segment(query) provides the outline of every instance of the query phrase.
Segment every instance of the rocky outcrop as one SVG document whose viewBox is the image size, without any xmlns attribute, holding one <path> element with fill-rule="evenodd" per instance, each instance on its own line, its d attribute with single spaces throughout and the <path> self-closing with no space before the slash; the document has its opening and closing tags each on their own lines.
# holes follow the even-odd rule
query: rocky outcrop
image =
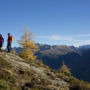
<svg viewBox="0 0 90 90">
<path fill-rule="evenodd" d="M 51 82 L 52 84 L 56 89 L 51 89 L 54 90 L 69 90 L 69 84 L 63 80 L 59 78 L 57 78 L 55 74 L 49 70 L 45 68 L 41 67 L 36 67 L 31 65 L 27 63 L 25 63 L 25 61 L 17 55 L 10 53 L 2 53 L 2 57 L 13 66 L 19 70 L 22 70 L 18 72 L 21 73 L 23 73 L 23 70 L 26 70 L 32 72 L 33 70 L 34 74 L 35 75 L 36 75 L 39 80 L 43 79 L 47 81 L 47 82 Z M 54 79 L 50 78 L 50 75 L 49 77 L 50 74 L 53 78 L 54 76 Z M 49 73 L 49 75 L 48 74 L 46 73 Z M 59 89 L 62 88 L 64 89 Z M 25 85 L 27 85 L 26 83 Z"/>
</svg>

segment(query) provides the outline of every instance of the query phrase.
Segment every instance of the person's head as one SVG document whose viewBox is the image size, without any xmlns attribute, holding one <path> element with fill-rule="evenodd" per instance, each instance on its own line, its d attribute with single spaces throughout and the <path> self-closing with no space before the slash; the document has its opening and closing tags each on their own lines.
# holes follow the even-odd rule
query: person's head
<svg viewBox="0 0 90 90">
<path fill-rule="evenodd" d="M 8 33 L 8 36 L 10 36 L 10 33 Z"/>
</svg>

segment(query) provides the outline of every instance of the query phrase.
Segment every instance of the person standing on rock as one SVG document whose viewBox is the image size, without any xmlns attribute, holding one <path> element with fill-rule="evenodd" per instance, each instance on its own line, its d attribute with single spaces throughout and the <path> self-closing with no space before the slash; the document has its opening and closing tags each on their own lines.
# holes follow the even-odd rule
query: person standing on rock
<svg viewBox="0 0 90 90">
<path fill-rule="evenodd" d="M 10 34 L 9 32 L 8 35 L 7 44 L 7 48 L 8 52 L 10 52 L 12 47 L 11 48 L 12 44 L 13 38 Z"/>
<path fill-rule="evenodd" d="M 0 34 L 0 51 L 1 53 L 1 48 L 2 48 L 4 41 L 4 37 L 3 39 L 2 34 Z"/>
</svg>

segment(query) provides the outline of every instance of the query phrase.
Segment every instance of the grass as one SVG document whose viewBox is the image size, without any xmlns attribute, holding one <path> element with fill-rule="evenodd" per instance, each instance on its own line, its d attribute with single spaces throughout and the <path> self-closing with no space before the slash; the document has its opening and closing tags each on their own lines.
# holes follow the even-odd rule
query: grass
<svg viewBox="0 0 90 90">
<path fill-rule="evenodd" d="M 3 56 L 0 56 L 0 90 L 28 90 L 28 88 L 32 90 L 51 90 L 52 87 L 57 87 L 57 84 L 56 86 L 51 83 L 53 82 L 47 81 L 49 80 L 43 78 L 43 77 L 38 76 L 33 70 L 30 71 L 19 68 L 20 69 L 16 68 L 6 61 Z M 45 68 L 46 71 L 44 71 L 50 79 L 55 80 L 55 78 L 59 78 L 62 79 L 70 84 L 70 89 L 73 90 L 90 90 L 90 84 L 86 82 L 78 80 L 77 78 L 73 77 L 73 76 L 67 66 L 63 65 L 65 66 L 61 66 L 63 67 L 58 71 L 53 70 L 47 66 L 43 65 L 43 63 L 42 62 L 34 61 L 36 60 L 32 61 L 32 60 L 26 63 L 32 64 L 31 65 L 39 68 L 41 67 Z M 67 90 L 69 89 L 65 89 L 65 86 L 64 89 L 61 88 L 60 90 Z M 49 72 L 53 72 L 55 75 L 55 76 L 51 73 Z"/>
<path fill-rule="evenodd" d="M 1 55 L 0 57 L 0 68 L 10 68 L 13 67 L 9 64 L 11 63 L 9 63 L 5 60 L 4 59 Z"/>
<path fill-rule="evenodd" d="M 5 80 L 1 79 L 0 82 L 0 90 L 10 90 L 10 88 L 8 84 Z"/>
<path fill-rule="evenodd" d="M 56 72 L 56 74 L 58 78 L 62 78 L 63 80 L 67 82 L 70 83 L 70 90 L 90 90 L 90 84 L 87 82 L 79 80 L 73 76 L 70 71 L 68 73 L 67 71 L 66 68 L 64 68 L 62 70 L 60 70 L 58 72 Z M 68 67 L 67 67 L 68 68 Z M 64 70 L 65 69 L 65 70 Z"/>
</svg>

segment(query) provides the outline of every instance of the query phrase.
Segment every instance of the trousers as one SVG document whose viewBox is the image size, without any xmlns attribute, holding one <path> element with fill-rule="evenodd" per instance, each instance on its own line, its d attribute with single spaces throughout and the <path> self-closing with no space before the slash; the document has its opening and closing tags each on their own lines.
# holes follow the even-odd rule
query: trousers
<svg viewBox="0 0 90 90">
<path fill-rule="evenodd" d="M 12 42 L 10 41 L 8 41 L 7 45 L 7 49 L 9 53 L 11 50 L 11 46 Z"/>
</svg>

